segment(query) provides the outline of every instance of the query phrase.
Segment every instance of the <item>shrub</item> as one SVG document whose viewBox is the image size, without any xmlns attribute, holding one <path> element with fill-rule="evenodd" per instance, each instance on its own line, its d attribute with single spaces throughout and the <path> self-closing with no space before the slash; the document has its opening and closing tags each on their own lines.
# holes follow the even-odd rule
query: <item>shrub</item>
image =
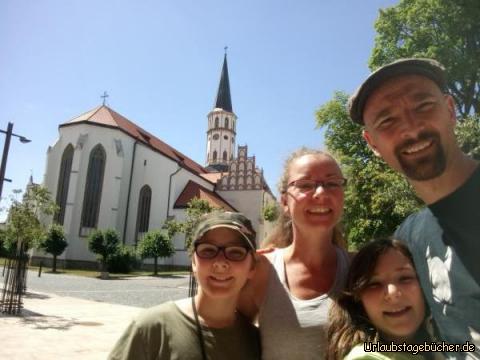
<svg viewBox="0 0 480 360">
<path fill-rule="evenodd" d="M 109 257 L 107 263 L 107 268 L 109 272 L 114 273 L 128 273 L 139 265 L 135 250 L 131 247 L 127 246 L 118 246 L 116 252 Z"/>
</svg>

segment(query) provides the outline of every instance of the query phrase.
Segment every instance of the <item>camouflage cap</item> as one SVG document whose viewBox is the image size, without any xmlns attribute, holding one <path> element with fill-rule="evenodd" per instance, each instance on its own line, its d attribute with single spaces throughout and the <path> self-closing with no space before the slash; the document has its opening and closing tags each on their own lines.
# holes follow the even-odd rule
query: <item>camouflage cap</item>
<svg viewBox="0 0 480 360">
<path fill-rule="evenodd" d="M 421 75 L 426 77 L 435 82 L 442 91 L 446 91 L 447 85 L 445 73 L 445 69 L 442 64 L 435 60 L 426 58 L 407 58 L 400 59 L 389 64 L 382 66 L 371 74 L 356 91 L 350 98 L 348 104 L 349 113 L 352 120 L 360 125 L 364 125 L 363 114 L 365 106 L 370 95 L 380 86 L 388 80 L 395 77 L 403 75 Z"/>
<path fill-rule="evenodd" d="M 202 238 L 205 233 L 210 230 L 223 227 L 232 229 L 238 231 L 244 238 L 251 249 L 255 251 L 256 247 L 256 242 L 255 240 L 256 234 L 249 219 L 244 216 L 243 214 L 234 212 L 213 212 L 204 215 L 200 218 L 193 232 L 193 240 L 192 245 Z"/>
</svg>

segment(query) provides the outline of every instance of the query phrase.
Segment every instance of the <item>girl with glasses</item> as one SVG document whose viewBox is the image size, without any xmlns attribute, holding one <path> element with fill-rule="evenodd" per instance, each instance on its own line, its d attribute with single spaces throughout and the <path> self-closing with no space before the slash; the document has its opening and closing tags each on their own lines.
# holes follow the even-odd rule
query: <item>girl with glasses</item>
<svg viewBox="0 0 480 360">
<path fill-rule="evenodd" d="M 327 348 L 328 311 L 332 301 L 343 287 L 349 260 L 339 228 L 344 202 L 344 186 L 346 182 L 335 159 L 327 153 L 309 149 L 301 149 L 292 154 L 286 162 L 283 175 L 279 185 L 281 214 L 277 222 L 277 228 L 269 238 L 266 245 L 275 247 L 274 251 L 258 258 L 255 276 L 241 292 L 240 309 L 249 317 L 258 321 L 261 337 L 263 359 L 318 359 L 323 357 Z"/>
<path fill-rule="evenodd" d="M 239 213 L 225 212 L 214 212 L 201 217 L 194 231 L 192 249 L 192 268 L 198 283 L 198 292 L 194 297 L 166 303 L 146 310 L 131 323 L 110 354 L 110 359 L 158 359 L 162 360 L 171 359 L 201 360 L 212 359 L 260 359 L 260 347 L 258 329 L 246 318 L 237 312 L 237 302 L 240 291 L 255 272 L 255 233 L 249 220 Z"/>
</svg>

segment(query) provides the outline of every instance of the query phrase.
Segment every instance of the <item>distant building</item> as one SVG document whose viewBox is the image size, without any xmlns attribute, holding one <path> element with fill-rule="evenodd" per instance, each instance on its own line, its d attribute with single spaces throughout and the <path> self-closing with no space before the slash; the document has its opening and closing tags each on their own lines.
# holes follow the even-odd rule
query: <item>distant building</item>
<svg viewBox="0 0 480 360">
<path fill-rule="evenodd" d="M 237 118 L 233 111 L 230 92 L 226 54 L 213 110 L 208 115 L 206 157 L 206 167 L 202 166 L 107 106 L 103 105 L 59 125 L 59 139 L 48 149 L 44 184 L 54 196 L 60 210 L 53 220 L 63 225 L 69 245 L 66 250 L 59 258 L 60 262 L 92 263 L 96 257 L 88 250 L 87 237 L 95 229 L 114 228 L 120 235 L 122 243 L 134 246 L 146 231 L 160 229 L 167 219 L 185 220 L 185 206 L 194 196 L 206 200 L 212 205 L 230 210 L 243 212 L 251 221 L 257 232 L 257 240 L 261 241 L 272 224 L 262 220 L 262 210 L 265 204 L 276 201 L 260 169 L 256 166 L 255 156 L 248 156 L 246 145 L 237 147 L 239 154 L 235 155 Z M 177 235 L 174 240 L 177 251 L 173 258 L 163 259 L 163 264 L 184 266 L 190 263 L 185 247 L 184 235 Z M 44 255 L 36 252 L 36 258 Z"/>
</svg>

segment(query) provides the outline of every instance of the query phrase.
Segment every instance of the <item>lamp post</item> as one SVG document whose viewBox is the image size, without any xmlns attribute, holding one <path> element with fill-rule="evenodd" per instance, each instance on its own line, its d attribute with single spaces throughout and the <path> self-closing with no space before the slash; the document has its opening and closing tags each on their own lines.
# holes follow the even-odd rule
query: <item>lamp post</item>
<svg viewBox="0 0 480 360">
<path fill-rule="evenodd" d="M 27 270 L 26 266 L 28 257 L 24 255 L 22 242 L 21 238 L 17 243 L 17 253 L 8 259 L 7 264 L 8 269 L 6 274 L 1 298 L 0 299 L 0 310 L 2 313 L 13 314 L 19 314 L 23 306 L 22 299 L 22 295 L 25 288 Z M 19 138 L 20 142 L 25 143 L 31 142 L 30 140 L 22 136 L 13 133 L 13 123 L 9 122 L 6 130 L 0 130 L 0 132 L 6 134 L 6 136 L 1 163 L 0 168 L 0 200 L 4 181 L 12 181 L 5 178 L 5 173 L 11 137 L 14 136 Z"/>
<path fill-rule="evenodd" d="M 9 122 L 6 131 L 0 129 L 0 132 L 6 134 L 6 138 L 5 140 L 2 158 L 0 168 L 0 202 L 3 189 L 3 185 L 4 181 L 11 181 L 10 179 L 6 179 L 5 177 L 6 165 L 9 151 L 10 141 L 12 136 L 18 137 L 20 142 L 24 143 L 28 143 L 31 141 L 23 136 L 13 133 L 13 123 Z"/>
</svg>

